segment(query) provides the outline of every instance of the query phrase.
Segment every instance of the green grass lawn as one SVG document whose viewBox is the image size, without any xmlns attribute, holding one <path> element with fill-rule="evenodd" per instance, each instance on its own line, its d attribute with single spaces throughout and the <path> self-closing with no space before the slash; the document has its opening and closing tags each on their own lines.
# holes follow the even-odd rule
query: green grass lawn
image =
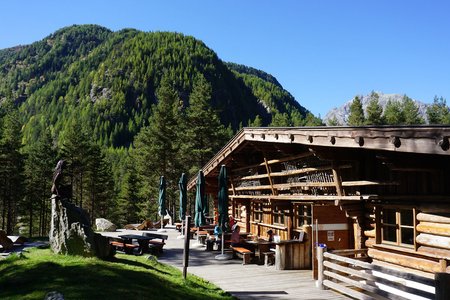
<svg viewBox="0 0 450 300">
<path fill-rule="evenodd" d="M 13 255 L 4 260 L 0 260 L 0 299 L 43 299 L 46 294 L 51 291 L 57 291 L 62 293 L 66 299 L 235 299 L 228 294 L 212 284 L 200 278 L 190 275 L 184 280 L 180 271 L 172 267 L 160 263 L 153 259 L 147 259 L 148 256 L 138 256 L 119 254 L 111 261 L 103 261 L 96 258 L 89 258 L 53 254 L 49 249 L 36 249 L 32 248 L 21 255 Z"/>
</svg>

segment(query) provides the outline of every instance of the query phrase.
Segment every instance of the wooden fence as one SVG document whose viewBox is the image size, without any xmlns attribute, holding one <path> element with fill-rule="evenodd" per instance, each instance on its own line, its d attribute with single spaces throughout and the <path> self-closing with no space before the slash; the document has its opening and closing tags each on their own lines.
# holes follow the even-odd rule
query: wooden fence
<svg viewBox="0 0 450 300">
<path fill-rule="evenodd" d="M 318 279 L 317 284 L 319 288 L 329 288 L 356 299 L 396 299 L 400 300 L 413 299 L 450 299 L 450 273 L 437 273 L 434 279 L 373 264 L 367 262 L 367 250 L 339 250 L 327 253 L 325 248 L 318 247 Z"/>
</svg>

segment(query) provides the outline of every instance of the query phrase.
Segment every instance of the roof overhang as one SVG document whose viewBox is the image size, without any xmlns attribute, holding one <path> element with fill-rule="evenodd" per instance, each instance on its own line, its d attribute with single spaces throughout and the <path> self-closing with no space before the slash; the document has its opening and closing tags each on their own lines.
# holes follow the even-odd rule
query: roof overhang
<svg viewBox="0 0 450 300">
<path fill-rule="evenodd" d="M 275 150 L 281 153 L 288 152 L 291 146 L 302 147 L 308 150 L 320 149 L 333 152 L 333 149 L 353 149 L 374 150 L 405 153 L 426 154 L 450 156 L 449 148 L 450 126 L 381 126 L 377 127 L 287 127 L 279 128 L 275 127 L 263 128 L 244 128 L 237 133 L 202 169 L 206 178 L 217 177 L 221 165 L 231 166 L 233 161 L 239 158 L 238 151 L 249 151 L 252 147 L 263 152 L 272 152 L 272 156 Z M 196 177 L 189 180 L 188 189 L 195 187 Z M 251 155 L 247 156 L 248 164 L 251 165 Z"/>
</svg>

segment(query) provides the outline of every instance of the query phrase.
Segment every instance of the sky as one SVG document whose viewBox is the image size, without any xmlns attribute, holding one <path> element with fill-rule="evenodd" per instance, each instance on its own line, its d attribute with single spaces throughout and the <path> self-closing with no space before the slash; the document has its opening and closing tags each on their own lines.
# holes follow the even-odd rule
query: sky
<svg viewBox="0 0 450 300">
<path fill-rule="evenodd" d="M 426 103 L 431 103 L 435 95 L 450 99 L 450 1 L 386 0 L 346 1 L 304 0 L 231 0 L 227 1 L 195 0 L 188 1 L 174 0 L 137 0 L 121 1 L 115 0 L 39 1 L 26 0 L 22 1 L 3 1 L 0 5 L 0 49 L 27 44 L 40 40 L 61 28 L 75 24 L 97 24 L 115 31 L 125 28 L 132 28 L 144 31 L 173 31 L 193 36 L 202 41 L 224 61 L 237 63 L 260 69 L 275 76 L 283 87 L 292 94 L 299 103 L 316 115 L 325 116 L 328 111 L 345 103 L 355 96 L 368 94 L 372 91 L 403 94 Z"/>
</svg>

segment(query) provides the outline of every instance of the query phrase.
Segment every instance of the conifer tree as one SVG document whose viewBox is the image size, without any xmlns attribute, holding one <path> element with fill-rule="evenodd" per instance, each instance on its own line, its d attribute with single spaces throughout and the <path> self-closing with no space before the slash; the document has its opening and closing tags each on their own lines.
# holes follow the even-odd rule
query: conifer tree
<svg viewBox="0 0 450 300">
<path fill-rule="evenodd" d="M 413 100 L 405 95 L 404 94 L 402 101 L 402 110 L 404 118 L 404 124 L 407 125 L 414 125 L 423 124 L 424 122 L 423 118 L 421 117 L 419 112 L 419 108 Z"/>
<path fill-rule="evenodd" d="M 379 96 L 376 92 L 372 91 L 369 102 L 367 108 L 367 115 L 366 122 L 364 122 L 368 125 L 382 125 L 384 124 L 383 115 L 383 109 L 379 102 Z"/>
<path fill-rule="evenodd" d="M 359 96 L 355 96 L 355 97 L 350 107 L 350 111 L 347 123 L 351 126 L 360 126 L 364 124 L 365 120 L 364 113 L 361 100 Z"/>
<path fill-rule="evenodd" d="M 142 184 L 140 189 L 142 199 L 157 199 L 158 187 L 158 178 L 163 175 L 166 179 L 167 185 L 167 197 L 170 201 L 167 206 L 168 210 L 174 214 L 175 198 L 175 194 L 177 190 L 177 184 L 180 171 L 180 141 L 179 137 L 180 111 L 180 100 L 177 93 L 168 77 L 164 75 L 160 88 L 157 92 L 157 104 L 152 107 L 152 114 L 149 120 L 149 126 L 143 128 L 137 136 L 134 144 L 136 149 L 133 153 L 137 171 Z"/>
<path fill-rule="evenodd" d="M 442 96 L 440 97 L 435 96 L 433 102 L 434 103 L 427 107 L 427 111 L 426 111 L 428 119 L 428 123 L 431 124 L 450 124 L 450 112 L 445 100 Z"/>
<path fill-rule="evenodd" d="M 186 116 L 183 120 L 184 134 L 184 141 L 183 145 L 184 163 L 189 162 L 189 174 L 193 175 L 209 161 L 209 160 L 223 145 L 227 141 L 227 137 L 225 129 L 221 123 L 218 114 L 212 109 L 211 105 L 212 89 L 210 84 L 206 80 L 203 75 L 199 75 L 195 79 L 192 92 L 189 99 L 189 106 L 186 110 Z"/>
<path fill-rule="evenodd" d="M 21 147 L 21 138 L 19 116 L 17 109 L 10 102 L 2 104 L 8 107 L 4 108 L 6 112 L 3 118 L 0 138 L 0 189 L 1 227 L 8 235 L 12 235 L 17 219 L 17 215 L 20 202 L 23 196 L 23 156 L 20 151 Z"/>
<path fill-rule="evenodd" d="M 406 121 L 405 120 L 401 106 L 399 102 L 391 100 L 388 100 L 384 110 L 384 114 L 383 117 L 387 125 L 398 125 L 402 124 Z"/>
<path fill-rule="evenodd" d="M 40 236 L 44 236 L 48 234 L 50 221 L 49 220 L 50 212 L 49 199 L 52 182 L 52 176 L 57 156 L 53 141 L 48 130 L 44 130 L 38 140 L 33 144 L 29 146 L 26 152 L 25 168 L 24 170 L 26 190 L 25 200 L 23 204 L 22 213 L 27 216 L 29 232 L 28 232 L 30 238 L 36 233 Z"/>
</svg>

